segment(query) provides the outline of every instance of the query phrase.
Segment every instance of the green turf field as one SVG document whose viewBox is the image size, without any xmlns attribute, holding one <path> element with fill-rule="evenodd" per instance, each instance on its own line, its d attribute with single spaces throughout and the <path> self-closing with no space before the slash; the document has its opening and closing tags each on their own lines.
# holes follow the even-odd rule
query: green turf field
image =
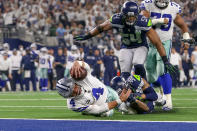
<svg viewBox="0 0 197 131">
<path fill-rule="evenodd" d="M 115 112 L 114 116 L 106 118 L 106 117 L 100 118 L 102 117 L 86 116 L 79 114 L 81 113 L 76 113 L 67 109 L 66 106 L 66 100 L 59 96 L 55 91 L 51 92 L 6 92 L 4 93 L 0 92 L 0 118 L 28 118 L 51 119 L 93 119 L 104 120 L 102 119 L 109 120 L 135 120 L 158 121 L 197 121 L 197 89 L 181 88 L 183 89 L 173 89 L 173 102 L 174 108 L 172 111 L 166 112 L 162 111 L 161 108 L 157 108 L 155 112 L 151 114 L 139 115 L 122 115 L 118 112 Z"/>
</svg>

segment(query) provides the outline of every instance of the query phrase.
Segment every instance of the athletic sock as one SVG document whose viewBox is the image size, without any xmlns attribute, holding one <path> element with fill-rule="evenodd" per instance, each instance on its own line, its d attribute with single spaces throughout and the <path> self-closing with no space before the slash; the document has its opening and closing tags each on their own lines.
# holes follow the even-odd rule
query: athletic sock
<svg viewBox="0 0 197 131">
<path fill-rule="evenodd" d="M 161 84 L 163 89 L 164 95 L 167 94 L 171 94 L 172 86 L 172 80 L 170 74 L 166 73 L 168 74 L 165 74 L 161 76 L 160 77 L 160 84 Z"/>
</svg>

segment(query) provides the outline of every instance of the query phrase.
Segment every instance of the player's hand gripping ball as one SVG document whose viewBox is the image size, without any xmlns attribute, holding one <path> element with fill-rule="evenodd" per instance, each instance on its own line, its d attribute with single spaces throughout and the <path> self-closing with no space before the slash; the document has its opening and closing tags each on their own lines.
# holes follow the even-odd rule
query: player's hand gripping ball
<svg viewBox="0 0 197 131">
<path fill-rule="evenodd" d="M 80 69 L 78 70 L 74 68 L 71 68 L 70 73 L 72 78 L 77 81 L 83 80 L 87 75 L 87 71 L 84 67 L 80 67 Z"/>
</svg>

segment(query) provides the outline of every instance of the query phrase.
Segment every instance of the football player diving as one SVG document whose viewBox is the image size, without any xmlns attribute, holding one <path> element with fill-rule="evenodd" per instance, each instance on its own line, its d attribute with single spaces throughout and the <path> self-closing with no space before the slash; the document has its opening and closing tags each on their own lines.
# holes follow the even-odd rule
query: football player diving
<svg viewBox="0 0 197 131">
<path fill-rule="evenodd" d="M 72 78 L 64 78 L 60 79 L 57 83 L 56 88 L 59 94 L 63 97 L 67 99 L 67 105 L 68 109 L 70 109 L 76 112 L 82 112 L 82 114 L 86 114 L 100 116 L 112 116 L 113 114 L 113 108 L 114 108 L 126 101 L 130 95 L 131 91 L 130 89 L 128 90 L 124 90 L 119 97 L 116 91 L 115 91 L 111 88 L 104 85 L 100 80 L 95 77 L 91 75 L 91 71 L 89 66 L 87 63 L 80 61 L 75 61 L 70 71 L 71 77 Z"/>
<path fill-rule="evenodd" d="M 147 37 L 149 38 L 151 42 L 156 48 L 160 55 L 162 59 L 166 69 L 171 73 L 176 73 L 176 70 L 169 62 L 166 55 L 165 49 L 160 40 L 159 37 L 155 31 L 152 27 L 152 23 L 150 19 L 142 15 L 140 15 L 140 10 L 136 2 L 126 1 L 123 5 L 120 13 L 115 14 L 111 16 L 111 18 L 107 20 L 90 31 L 87 34 L 74 37 L 75 41 L 81 41 L 89 39 L 105 31 L 106 31 L 110 30 L 114 28 L 118 30 L 120 33 L 122 38 L 121 39 L 122 43 L 120 53 L 120 59 L 119 59 L 121 71 L 121 75 L 126 79 L 130 76 L 131 70 L 134 65 L 135 70 L 135 74 L 139 75 L 146 79 L 146 73 L 144 68 L 144 64 L 147 56 L 148 50 L 148 46 L 146 38 Z"/>
</svg>

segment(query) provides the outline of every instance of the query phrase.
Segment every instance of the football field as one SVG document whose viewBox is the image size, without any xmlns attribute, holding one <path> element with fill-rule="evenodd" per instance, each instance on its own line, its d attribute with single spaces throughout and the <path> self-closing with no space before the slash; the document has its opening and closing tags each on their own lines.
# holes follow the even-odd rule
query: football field
<svg viewBox="0 0 197 131">
<path fill-rule="evenodd" d="M 79 114 L 81 113 L 76 113 L 67 109 L 66 104 L 66 99 L 65 99 L 58 95 L 56 91 L 44 92 L 10 92 L 0 93 L 0 118 L 20 118 L 43 119 L 86 119 L 109 120 L 131 120 L 154 121 L 197 121 L 197 89 L 193 88 L 182 88 L 178 89 L 173 89 L 172 94 L 174 110 L 167 112 L 162 111 L 161 108 L 156 108 L 155 112 L 151 114 L 137 115 L 122 115 L 118 112 L 115 112 L 114 116 L 110 117 L 102 117 L 86 116 Z"/>
<path fill-rule="evenodd" d="M 115 112 L 114 116 L 110 117 L 98 117 L 81 115 L 80 113 L 76 113 L 67 109 L 66 104 L 66 100 L 59 96 L 56 91 L 42 92 L 8 92 L 0 93 L 0 126 L 2 123 L 2 119 L 7 121 L 7 118 L 12 119 L 19 119 L 17 118 L 26 119 L 39 119 L 68 120 L 99 120 L 97 121 L 104 120 L 111 121 L 115 120 L 128 121 L 155 121 L 159 122 L 164 121 L 168 121 L 197 122 L 197 89 L 193 88 L 177 88 L 179 89 L 174 89 L 172 94 L 173 102 L 174 107 L 172 111 L 167 112 L 161 111 L 161 107 L 157 107 L 155 111 L 151 114 L 131 115 L 123 115 L 119 112 Z"/>
</svg>

